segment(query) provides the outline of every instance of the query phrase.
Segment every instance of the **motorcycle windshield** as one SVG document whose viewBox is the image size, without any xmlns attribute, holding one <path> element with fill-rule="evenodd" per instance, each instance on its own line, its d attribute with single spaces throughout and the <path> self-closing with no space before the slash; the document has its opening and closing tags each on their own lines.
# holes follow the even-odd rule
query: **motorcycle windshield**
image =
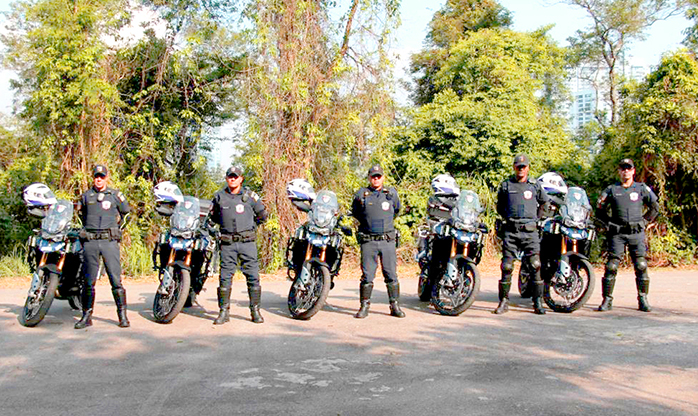
<svg viewBox="0 0 698 416">
<path fill-rule="evenodd" d="M 173 229 L 181 232 L 190 231 L 194 231 L 198 228 L 200 208 L 199 199 L 191 196 L 185 196 L 182 202 L 178 202 L 170 219 L 170 224 Z"/>
<path fill-rule="evenodd" d="M 477 225 L 479 212 L 482 212 L 482 208 L 480 204 L 479 197 L 475 192 L 468 190 L 463 190 L 458 198 L 456 205 L 452 211 L 452 217 L 457 227 L 473 227 Z"/>
<path fill-rule="evenodd" d="M 42 221 L 42 231 L 49 234 L 57 234 L 65 230 L 69 227 L 73 216 L 73 205 L 70 201 L 63 199 L 59 199 L 56 203 L 51 206 L 46 217 Z"/>
<path fill-rule="evenodd" d="M 568 219 L 580 228 L 584 227 L 585 223 L 589 218 L 592 209 L 585 191 L 577 186 L 569 188 L 563 205 L 560 210 L 563 220 Z"/>
<path fill-rule="evenodd" d="M 311 225 L 320 228 L 330 228 L 334 226 L 336 221 L 337 215 L 339 211 L 339 206 L 336 194 L 331 191 L 322 190 L 317 195 L 316 199 L 312 202 L 311 209 L 309 213 L 309 221 Z"/>
</svg>

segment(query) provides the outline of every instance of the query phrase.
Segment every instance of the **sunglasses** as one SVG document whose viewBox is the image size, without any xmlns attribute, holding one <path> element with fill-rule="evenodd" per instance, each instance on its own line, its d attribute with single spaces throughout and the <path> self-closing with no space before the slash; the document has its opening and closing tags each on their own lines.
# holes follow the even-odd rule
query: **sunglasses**
<svg viewBox="0 0 698 416">
<path fill-rule="evenodd" d="M 378 174 L 374 175 L 373 176 L 372 174 L 371 179 L 376 178 L 382 178 L 382 175 Z"/>
<path fill-rule="evenodd" d="M 635 168 L 628 166 L 623 166 L 619 167 L 619 170 L 623 171 L 628 170 L 632 170 Z"/>
<path fill-rule="evenodd" d="M 227 177 L 232 179 L 236 179 L 240 176 L 239 175 L 233 174 L 232 175 L 228 175 Z"/>
</svg>

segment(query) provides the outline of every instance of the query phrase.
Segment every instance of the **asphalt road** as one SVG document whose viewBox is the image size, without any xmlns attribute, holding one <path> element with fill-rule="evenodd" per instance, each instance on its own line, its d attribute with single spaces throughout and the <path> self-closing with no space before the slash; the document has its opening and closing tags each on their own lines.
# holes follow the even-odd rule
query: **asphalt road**
<svg viewBox="0 0 698 416">
<path fill-rule="evenodd" d="M 588 305 L 573 314 L 533 315 L 530 302 L 512 294 L 513 307 L 509 313 L 498 317 L 490 312 L 497 304 L 497 276 L 485 276 L 477 302 L 460 317 L 444 317 L 416 298 L 416 279 L 402 279 L 405 320 L 389 317 L 385 286 L 377 283 L 370 316 L 362 321 L 352 317 L 358 306 L 358 284 L 354 281 L 339 281 L 325 308 L 309 322 L 290 319 L 285 305 L 289 281 L 263 282 L 262 312 L 267 322 L 259 326 L 250 322 L 244 283 L 235 280 L 231 322 L 222 326 L 211 325 L 217 313 L 214 282 L 208 282 L 200 300 L 202 307 L 189 308 L 169 325 L 153 323 L 151 309 L 155 285 L 127 285 L 132 328 L 118 329 L 114 304 L 108 286 L 98 286 L 94 326 L 85 330 L 72 329 L 80 313 L 70 310 L 66 301 L 55 301 L 45 320 L 36 328 L 24 328 L 17 321 L 27 289 L 0 289 L 0 415 L 12 415 L 380 415 L 698 415 L 698 271 L 653 271 L 650 300 L 655 310 L 648 314 L 637 311 L 633 273 L 626 271 L 619 276 L 613 312 L 594 312 L 600 301 L 600 280 Z"/>
</svg>

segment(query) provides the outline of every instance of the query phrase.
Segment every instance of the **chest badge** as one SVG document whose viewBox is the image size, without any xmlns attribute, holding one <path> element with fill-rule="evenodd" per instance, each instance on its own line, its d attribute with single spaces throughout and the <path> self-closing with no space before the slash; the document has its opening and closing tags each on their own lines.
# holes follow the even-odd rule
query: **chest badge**
<svg viewBox="0 0 698 416">
<path fill-rule="evenodd" d="M 629 196 L 631 201 L 635 202 L 638 201 L 639 197 L 639 194 L 636 192 L 631 192 Z"/>
<path fill-rule="evenodd" d="M 109 210 L 111 206 L 111 201 L 103 201 L 101 204 L 103 209 L 105 210 Z"/>
<path fill-rule="evenodd" d="M 523 192 L 523 195 L 525 199 L 529 200 L 531 199 L 533 195 L 532 191 L 528 190 L 527 190 Z"/>
<path fill-rule="evenodd" d="M 388 211 L 390 207 L 390 203 L 386 201 L 384 202 L 382 202 L 381 206 L 384 211 Z"/>
<path fill-rule="evenodd" d="M 242 214 L 245 210 L 245 208 L 243 204 L 237 204 L 235 208 L 237 213 Z"/>
</svg>

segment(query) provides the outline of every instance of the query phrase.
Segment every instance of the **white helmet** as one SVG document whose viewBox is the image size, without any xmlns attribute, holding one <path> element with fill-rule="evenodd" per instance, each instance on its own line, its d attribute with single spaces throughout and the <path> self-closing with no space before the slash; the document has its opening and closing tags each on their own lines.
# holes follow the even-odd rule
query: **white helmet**
<svg viewBox="0 0 698 416">
<path fill-rule="evenodd" d="M 57 202 L 55 195 L 44 183 L 35 183 L 26 187 L 23 192 L 23 200 L 28 207 L 48 206 Z"/>
<path fill-rule="evenodd" d="M 286 190 L 288 198 L 298 200 L 307 200 L 311 201 L 316 198 L 316 194 L 313 187 L 307 180 L 303 179 L 294 179 L 287 184 Z"/>
<path fill-rule="evenodd" d="M 169 181 L 164 181 L 159 183 L 154 187 L 153 192 L 155 199 L 155 203 L 166 203 L 179 202 L 183 201 L 183 195 L 179 187 L 175 184 Z"/>
<path fill-rule="evenodd" d="M 547 172 L 540 176 L 537 181 L 539 182 L 547 194 L 558 195 L 567 195 L 568 188 L 563 179 L 560 175 L 554 172 Z"/>
<path fill-rule="evenodd" d="M 436 196 L 445 195 L 460 195 L 460 189 L 455 180 L 451 175 L 447 174 L 439 174 L 431 181 L 431 186 Z"/>
</svg>

